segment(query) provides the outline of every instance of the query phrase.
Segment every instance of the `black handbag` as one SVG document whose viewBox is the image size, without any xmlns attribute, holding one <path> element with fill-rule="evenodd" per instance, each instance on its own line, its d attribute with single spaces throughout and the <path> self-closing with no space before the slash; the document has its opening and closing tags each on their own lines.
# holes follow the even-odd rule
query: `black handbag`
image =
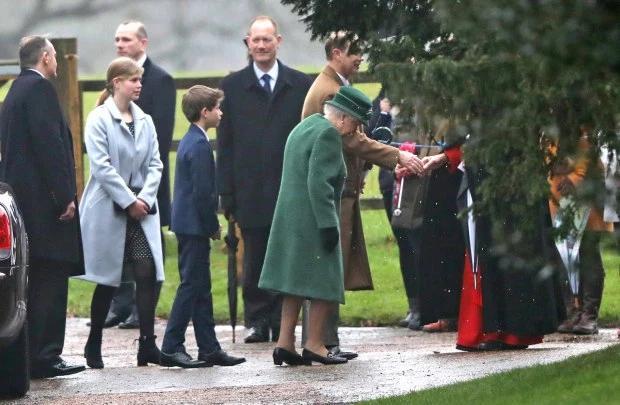
<svg viewBox="0 0 620 405">
<path fill-rule="evenodd" d="M 123 209 L 118 203 L 114 202 L 113 201 L 114 210 L 117 212 L 122 212 L 127 213 L 126 209 Z M 155 204 L 151 206 L 148 212 L 148 215 L 153 215 L 157 214 L 157 208 Z M 140 192 L 142 188 L 129 187 L 132 192 L 137 196 Z"/>
</svg>

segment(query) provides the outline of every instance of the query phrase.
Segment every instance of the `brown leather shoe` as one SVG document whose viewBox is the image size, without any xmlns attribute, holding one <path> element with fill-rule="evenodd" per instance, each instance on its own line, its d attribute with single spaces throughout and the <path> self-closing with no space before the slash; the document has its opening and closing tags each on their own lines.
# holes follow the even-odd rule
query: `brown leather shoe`
<svg viewBox="0 0 620 405">
<path fill-rule="evenodd" d="M 448 319 L 441 319 L 436 322 L 424 325 L 421 329 L 425 332 L 431 333 L 446 332 L 452 332 L 456 331 L 456 324 L 454 320 Z"/>
<path fill-rule="evenodd" d="M 575 325 L 579 322 L 582 316 L 582 312 L 578 309 L 570 309 L 567 315 L 567 319 L 562 322 L 558 327 L 557 332 L 562 333 L 573 333 Z"/>
</svg>

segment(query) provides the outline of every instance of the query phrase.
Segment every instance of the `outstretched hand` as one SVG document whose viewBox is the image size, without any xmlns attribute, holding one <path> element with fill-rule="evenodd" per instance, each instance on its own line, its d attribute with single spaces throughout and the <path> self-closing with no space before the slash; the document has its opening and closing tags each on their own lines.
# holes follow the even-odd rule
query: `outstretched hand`
<svg viewBox="0 0 620 405">
<path fill-rule="evenodd" d="M 417 156 L 409 152 L 400 150 L 399 153 L 398 165 L 405 167 L 410 174 L 421 175 L 423 174 L 423 163 L 421 159 Z"/>
<path fill-rule="evenodd" d="M 443 153 L 437 155 L 431 156 L 427 156 L 422 158 L 423 168 L 424 174 L 430 174 L 434 170 L 443 166 L 448 162 L 447 156 Z"/>
</svg>

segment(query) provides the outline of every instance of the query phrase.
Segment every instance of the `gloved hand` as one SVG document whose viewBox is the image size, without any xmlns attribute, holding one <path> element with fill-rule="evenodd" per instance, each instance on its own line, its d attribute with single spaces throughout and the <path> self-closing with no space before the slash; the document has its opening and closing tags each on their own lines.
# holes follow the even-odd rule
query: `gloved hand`
<svg viewBox="0 0 620 405">
<path fill-rule="evenodd" d="M 320 234 L 323 248 L 328 252 L 332 252 L 336 247 L 339 242 L 339 233 L 337 227 L 331 227 L 329 228 L 325 228 L 320 230 Z"/>
</svg>

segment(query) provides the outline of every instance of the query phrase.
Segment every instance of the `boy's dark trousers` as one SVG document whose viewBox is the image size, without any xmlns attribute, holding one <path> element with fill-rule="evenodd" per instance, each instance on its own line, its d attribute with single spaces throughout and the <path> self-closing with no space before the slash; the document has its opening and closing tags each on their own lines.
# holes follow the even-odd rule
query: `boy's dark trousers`
<svg viewBox="0 0 620 405">
<path fill-rule="evenodd" d="M 162 352 L 170 354 L 185 350 L 184 344 L 185 340 L 185 334 L 190 318 L 193 323 L 195 335 L 200 355 L 205 355 L 221 349 L 215 334 L 214 328 L 213 307 L 211 289 L 210 258 L 210 238 L 200 236 L 177 234 L 178 246 L 180 282 L 172 308 L 166 330 L 162 346 Z"/>
</svg>

